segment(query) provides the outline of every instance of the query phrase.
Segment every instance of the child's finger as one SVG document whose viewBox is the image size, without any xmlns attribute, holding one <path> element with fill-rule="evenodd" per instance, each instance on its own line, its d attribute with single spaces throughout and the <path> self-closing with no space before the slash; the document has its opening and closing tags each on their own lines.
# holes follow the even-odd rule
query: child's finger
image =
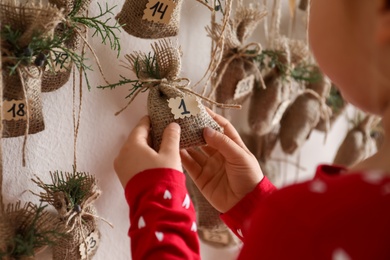
<svg viewBox="0 0 390 260">
<path fill-rule="evenodd" d="M 235 142 L 226 135 L 219 132 L 207 126 L 204 130 L 204 137 L 208 145 L 213 148 L 219 151 L 219 152 L 222 156 L 226 158 L 227 161 L 231 161 L 242 157 L 243 150 L 241 146 Z"/>
<path fill-rule="evenodd" d="M 195 159 L 191 156 L 187 150 L 183 149 L 181 151 L 180 149 L 180 154 L 183 167 L 184 167 L 190 176 L 193 180 L 196 180 L 199 175 L 200 171 L 201 173 L 202 168 Z"/>
<path fill-rule="evenodd" d="M 180 130 L 181 132 L 180 126 L 176 123 L 170 123 L 165 129 L 162 138 L 162 140 L 159 152 L 164 154 L 175 152 L 173 153 L 177 153 L 179 152 L 180 142 Z"/>
<path fill-rule="evenodd" d="M 244 148 L 245 147 L 246 149 L 246 147 L 241 138 L 239 134 L 233 125 L 225 118 L 220 115 L 217 114 L 210 109 L 208 108 L 206 108 L 211 117 L 222 127 L 224 128 L 224 134 L 227 136 L 240 146 Z"/>
<path fill-rule="evenodd" d="M 148 143 L 148 138 L 150 130 L 150 120 L 149 116 L 143 116 L 138 123 L 134 128 L 130 134 L 128 138 L 128 141 L 139 141 L 143 142 Z"/>
</svg>

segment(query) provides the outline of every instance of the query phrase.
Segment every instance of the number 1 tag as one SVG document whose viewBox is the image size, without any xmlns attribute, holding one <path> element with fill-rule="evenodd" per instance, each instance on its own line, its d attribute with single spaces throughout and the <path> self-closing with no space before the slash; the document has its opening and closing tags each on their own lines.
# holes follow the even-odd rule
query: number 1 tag
<svg viewBox="0 0 390 260">
<path fill-rule="evenodd" d="M 153 22 L 160 23 L 169 24 L 170 21 L 174 10 L 176 6 L 176 3 L 172 0 L 149 0 L 144 11 L 144 15 L 143 15 L 142 19 L 147 20 Z"/>
<path fill-rule="evenodd" d="M 187 117 L 194 116 L 200 113 L 200 109 L 198 99 L 194 96 L 185 96 L 181 97 L 178 97 L 169 99 L 168 101 L 168 105 L 171 109 L 172 114 L 174 115 L 174 119 L 184 118 Z"/>
</svg>

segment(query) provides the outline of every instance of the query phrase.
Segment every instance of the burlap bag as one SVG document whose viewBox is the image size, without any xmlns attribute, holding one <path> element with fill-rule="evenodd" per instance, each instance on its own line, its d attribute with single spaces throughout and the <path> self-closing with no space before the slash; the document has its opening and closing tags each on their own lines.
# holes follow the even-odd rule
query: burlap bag
<svg viewBox="0 0 390 260">
<path fill-rule="evenodd" d="M 248 119 L 249 125 L 252 131 L 258 135 L 264 135 L 269 133 L 280 122 L 275 122 L 276 115 L 282 103 L 288 101 L 290 94 L 290 89 L 288 85 L 284 83 L 275 70 L 272 70 L 269 74 L 265 76 L 264 81 L 266 86 L 265 90 L 259 86 L 254 88 L 253 93 L 251 97 L 249 109 L 248 114 Z"/>
<path fill-rule="evenodd" d="M 250 8 L 239 5 L 236 12 L 234 19 L 229 22 L 224 33 L 226 46 L 224 50 L 223 58 L 216 71 L 215 75 L 212 79 L 212 83 L 216 91 L 216 101 L 220 103 L 236 103 L 241 104 L 250 96 L 251 92 L 248 92 L 238 96 L 235 96 L 236 90 L 240 81 L 247 78 L 252 75 L 254 76 L 254 80 L 253 85 L 259 82 L 261 78 L 261 75 L 258 67 L 255 63 L 253 59 L 255 56 L 260 54 L 261 49 L 259 44 L 250 44 L 244 47 L 244 42 L 253 32 L 256 27 L 265 15 L 265 12 L 260 10 L 257 6 Z M 220 37 L 221 27 L 216 25 L 211 33 L 211 37 L 216 41 L 218 41 Z M 250 49 L 251 45 L 255 45 L 257 49 Z"/>
<path fill-rule="evenodd" d="M 73 62 L 70 61 L 62 67 L 57 63 L 54 70 L 49 68 L 46 64 L 45 70 L 42 77 L 42 92 L 51 92 L 56 90 L 62 87 L 69 81 L 73 65 Z M 78 7 L 79 11 L 75 12 L 74 8 L 76 0 L 50 0 L 49 2 L 53 4 L 59 8 L 64 10 L 65 17 L 68 18 L 69 15 L 77 16 L 81 16 L 85 14 L 86 10 L 88 10 L 91 0 L 79 0 L 82 4 Z M 64 46 L 72 51 L 76 51 L 80 46 L 82 42 L 81 36 L 77 33 L 77 28 L 74 28 L 71 33 L 70 37 L 64 42 Z M 63 37 L 65 27 L 64 23 L 60 23 L 55 30 L 55 35 L 58 37 Z"/>
<path fill-rule="evenodd" d="M 333 161 L 334 164 L 341 165 L 346 167 L 350 167 L 360 162 L 368 157 L 372 151 L 374 143 L 370 135 L 371 123 L 372 117 L 368 116 L 363 120 L 356 126 L 349 130 L 345 138 L 339 147 Z"/>
<path fill-rule="evenodd" d="M 182 80 L 177 78 L 180 72 L 181 64 L 180 54 L 180 49 L 173 46 L 171 42 L 167 41 L 160 41 L 152 46 L 154 51 L 156 64 L 156 70 L 152 75 L 147 68 L 149 66 L 144 59 L 146 54 L 140 53 L 136 53 L 126 56 L 132 65 L 137 64 L 138 67 L 132 67 L 132 69 L 143 83 L 145 88 L 149 89 L 147 105 L 152 127 L 151 129 L 152 145 L 154 149 L 158 150 L 161 143 L 163 132 L 167 125 L 173 122 L 178 123 L 181 127 L 180 148 L 188 148 L 194 146 L 198 146 L 206 144 L 202 134 L 205 127 L 210 127 L 221 132 L 224 130 L 211 118 L 197 96 L 200 113 L 183 118 L 175 119 L 168 102 L 170 98 L 189 96 L 195 96 L 191 90 L 180 85 Z"/>
<path fill-rule="evenodd" d="M 11 238 L 12 243 L 9 244 L 7 257 L 3 258 L 8 260 L 29 259 L 35 259 L 35 256 L 48 247 L 47 239 L 54 243 L 60 235 L 59 233 L 48 233 L 55 230 L 59 223 L 57 218 L 42 208 L 40 209 L 35 205 L 31 203 L 26 203 L 22 208 L 20 201 L 15 204 L 9 204 L 5 213 L 7 215 L 8 223 L 12 237 Z M 14 255 L 13 247 L 17 246 L 15 243 L 14 235 L 19 235 L 19 239 L 24 239 L 24 243 L 26 243 L 32 248 L 26 248 L 26 253 L 31 252 L 27 255 Z M 29 240 L 32 238 L 24 236 L 24 235 L 32 231 L 37 235 L 34 241 Z"/>
<path fill-rule="evenodd" d="M 176 88 L 174 84 L 162 82 L 161 84 L 149 88 L 148 103 L 148 113 L 150 117 L 152 129 L 151 130 L 152 142 L 153 148 L 158 151 L 162 140 L 163 132 L 167 125 L 173 122 L 178 123 L 181 127 L 180 148 L 189 148 L 189 147 L 205 145 L 205 141 L 203 137 L 203 129 L 206 127 L 210 127 L 220 132 L 224 131 L 209 115 L 203 105 L 200 105 L 200 113 L 195 116 L 187 117 L 183 119 L 176 119 L 175 120 L 167 101 L 171 98 L 182 97 L 186 94 L 184 92 Z"/>
<path fill-rule="evenodd" d="M 92 233 L 97 233 L 100 239 L 100 232 L 97 226 L 96 220 L 94 217 L 87 215 L 83 215 L 81 218 L 81 223 L 78 218 L 79 217 L 74 218 L 67 226 L 64 220 L 60 225 L 59 228 L 62 232 L 66 234 L 60 238 L 55 246 L 53 246 L 53 260 L 61 260 L 68 259 L 77 260 L 86 259 L 85 257 L 83 258 L 81 253 L 82 249 L 81 246 L 89 241 L 87 241 L 88 236 Z M 97 252 L 98 246 L 94 246 L 91 250 L 83 253 L 88 256 L 88 259 L 92 259 Z M 89 206 L 86 210 L 86 212 L 90 212 L 93 216 L 97 213 L 93 206 Z"/>
<path fill-rule="evenodd" d="M 3 258 L 1 258 L 1 256 L 7 252 L 12 245 L 12 241 L 14 237 L 15 233 L 15 231 L 12 226 L 7 214 L 2 213 L 0 212 L 0 258 L 6 260 L 10 259 L 3 256 Z"/>
<path fill-rule="evenodd" d="M 289 154 L 293 153 L 304 144 L 309 137 L 312 131 L 318 124 L 321 117 L 328 119 L 328 115 L 324 115 L 327 111 L 324 110 L 325 106 L 325 100 L 324 96 L 329 92 L 331 85 L 329 81 L 324 76 L 317 82 L 307 84 L 307 91 L 298 96 L 292 104 L 288 107 L 281 120 L 280 124 L 281 126 L 279 136 L 281 146 L 284 152 Z"/>
<path fill-rule="evenodd" d="M 170 20 L 168 24 L 161 23 L 157 22 L 153 22 L 148 20 L 143 20 L 144 11 L 149 0 L 126 0 L 120 12 L 116 17 L 116 18 L 126 32 L 133 36 L 141 38 L 150 39 L 156 39 L 169 37 L 177 35 L 179 30 L 180 16 L 181 7 L 183 0 L 171 0 L 177 5 L 174 9 Z"/>
<path fill-rule="evenodd" d="M 45 127 L 44 124 L 44 120 L 42 112 L 42 103 L 40 95 L 41 91 L 41 74 L 38 68 L 34 66 L 28 66 L 30 67 L 25 67 L 20 71 L 21 77 L 16 74 L 11 75 L 5 70 L 2 71 L 3 77 L 3 100 L 8 101 L 15 100 L 24 102 L 27 96 L 27 103 L 23 111 L 26 113 L 28 108 L 29 116 L 26 120 L 21 119 L 19 120 L 3 120 L 3 137 L 16 137 L 25 135 L 26 128 L 28 124 L 28 134 L 34 134 L 43 131 Z M 22 81 L 26 89 L 24 93 Z"/>
<path fill-rule="evenodd" d="M 197 215 L 197 228 L 199 237 L 203 242 L 215 247 L 226 247 L 235 245 L 240 242 L 224 223 L 219 216 L 220 216 L 220 212 L 219 212 L 206 200 L 187 173 L 185 174 L 187 175 L 186 182 L 187 188 L 190 194 L 191 200 L 193 201 Z"/>
<path fill-rule="evenodd" d="M 20 63 L 14 74 L 10 75 L 10 71 L 6 69 L 2 71 L 4 92 L 3 96 L 3 100 L 27 100 L 26 106 L 30 115 L 27 120 L 16 120 L 4 121 L 3 137 L 14 137 L 24 135 L 28 124 L 30 134 L 41 132 L 44 128 L 40 95 L 42 82 L 40 69 L 32 65 Z M 53 6 L 39 3 L 18 4 L 12 1 L 2 1 L 0 4 L 0 17 L 1 31 L 5 30 L 5 26 L 9 26 L 14 31 L 19 31 L 21 34 L 17 41 L 18 47 L 23 50 L 27 49 L 33 37 L 38 37 L 43 39 L 53 37 L 54 30 L 63 18 L 63 16 L 59 9 Z M 18 55 L 14 45 L 6 41 L 1 42 L 3 68 L 15 65 L 15 59 Z"/>
</svg>

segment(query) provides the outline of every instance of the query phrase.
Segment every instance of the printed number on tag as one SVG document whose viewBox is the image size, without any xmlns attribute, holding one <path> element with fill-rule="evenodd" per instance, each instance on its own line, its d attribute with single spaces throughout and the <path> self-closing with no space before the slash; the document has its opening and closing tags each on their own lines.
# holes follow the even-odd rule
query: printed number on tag
<svg viewBox="0 0 390 260">
<path fill-rule="evenodd" d="M 176 3 L 171 0 L 149 0 L 144 11 L 144 15 L 143 15 L 142 19 L 147 20 L 153 22 L 168 24 L 169 24 L 170 21 L 174 10 L 176 6 Z"/>
<path fill-rule="evenodd" d="M 184 118 L 187 117 L 194 116 L 200 113 L 200 109 L 198 99 L 194 96 L 186 96 L 182 97 L 172 98 L 168 100 L 168 105 L 171 109 L 172 114 L 174 115 L 174 119 Z"/>
<path fill-rule="evenodd" d="M 255 76 L 253 75 L 250 76 L 245 78 L 239 81 L 236 86 L 235 93 L 233 99 L 236 100 L 245 96 L 246 96 L 252 92 L 254 85 Z"/>
<path fill-rule="evenodd" d="M 97 248 L 99 244 L 100 240 L 99 235 L 97 231 L 93 231 L 85 240 L 85 243 L 82 243 L 79 248 L 81 259 L 87 259 L 87 256 L 91 255 Z"/>
<path fill-rule="evenodd" d="M 13 120 L 27 120 L 27 114 L 26 110 L 27 108 L 26 104 L 24 100 L 13 100 L 9 101 L 5 100 L 3 102 L 3 108 L 4 120 L 10 121 Z"/>
</svg>

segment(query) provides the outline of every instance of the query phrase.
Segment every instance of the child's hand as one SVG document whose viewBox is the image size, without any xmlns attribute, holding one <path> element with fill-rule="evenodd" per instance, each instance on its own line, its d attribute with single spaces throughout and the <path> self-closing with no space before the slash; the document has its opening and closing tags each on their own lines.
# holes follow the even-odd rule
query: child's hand
<svg viewBox="0 0 390 260">
<path fill-rule="evenodd" d="M 182 171 L 180 155 L 179 154 L 180 130 L 180 126 L 174 122 L 168 125 L 164 131 L 160 150 L 157 152 L 150 147 L 150 141 L 149 137 L 150 127 L 150 120 L 148 116 L 144 116 L 139 122 L 132 131 L 114 162 L 114 168 L 121 183 L 125 187 L 128 181 L 138 173 L 145 170 L 155 168 L 170 168 Z"/>
<path fill-rule="evenodd" d="M 264 177 L 257 160 L 246 147 L 235 129 L 228 120 L 216 114 L 209 110 L 209 112 L 216 122 L 220 124 L 224 129 L 225 134 L 222 134 L 210 128 L 205 128 L 203 133 L 208 146 L 195 149 L 181 150 L 181 156 L 183 165 L 197 186 L 208 201 L 219 211 L 223 213 L 230 209 L 248 193 L 252 191 L 255 187 Z"/>
</svg>

